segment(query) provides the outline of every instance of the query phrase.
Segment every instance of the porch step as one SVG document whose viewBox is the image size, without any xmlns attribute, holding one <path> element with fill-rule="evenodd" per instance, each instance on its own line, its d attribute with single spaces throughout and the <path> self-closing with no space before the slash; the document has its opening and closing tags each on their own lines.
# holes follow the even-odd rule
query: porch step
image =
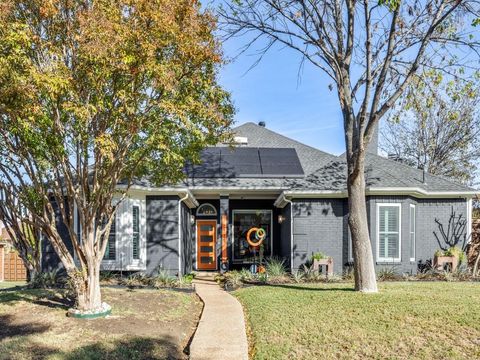
<svg viewBox="0 0 480 360">
<path fill-rule="evenodd" d="M 199 272 L 195 272 L 195 279 L 206 281 L 215 281 L 215 277 L 220 274 L 217 272 L 197 271 Z"/>
</svg>

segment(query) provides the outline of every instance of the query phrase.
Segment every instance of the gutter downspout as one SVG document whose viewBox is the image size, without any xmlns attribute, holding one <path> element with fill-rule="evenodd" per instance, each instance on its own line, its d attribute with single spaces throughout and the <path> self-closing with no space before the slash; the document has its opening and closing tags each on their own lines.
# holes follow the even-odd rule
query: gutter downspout
<svg viewBox="0 0 480 360">
<path fill-rule="evenodd" d="M 188 199 L 189 195 L 188 191 L 184 197 L 179 199 L 178 204 L 178 235 L 179 239 L 178 248 L 178 277 L 180 278 L 182 275 L 182 269 L 181 267 L 182 263 L 181 259 L 182 253 L 181 248 L 182 250 L 182 222 L 181 209 L 181 205 L 184 201 Z"/>
<path fill-rule="evenodd" d="M 291 271 L 293 274 L 293 258 L 294 260 L 293 251 L 294 234 L 293 223 L 293 203 L 291 200 L 287 199 L 285 195 L 283 194 L 282 193 L 283 198 L 283 202 L 284 201 L 289 204 L 290 204 L 291 209 L 289 210 L 291 211 L 290 218 L 290 254 L 291 260 L 290 258 L 291 264 Z"/>
</svg>

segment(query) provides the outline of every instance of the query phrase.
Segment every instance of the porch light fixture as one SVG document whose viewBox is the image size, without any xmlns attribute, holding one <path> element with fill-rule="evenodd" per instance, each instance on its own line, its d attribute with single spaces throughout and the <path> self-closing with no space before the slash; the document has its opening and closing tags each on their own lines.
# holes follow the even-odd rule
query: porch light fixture
<svg viewBox="0 0 480 360">
<path fill-rule="evenodd" d="M 285 216 L 281 215 L 278 215 L 278 223 L 281 224 L 286 220 Z"/>
<path fill-rule="evenodd" d="M 190 215 L 190 221 L 191 225 L 194 225 L 195 223 L 195 216 L 194 215 Z"/>
</svg>

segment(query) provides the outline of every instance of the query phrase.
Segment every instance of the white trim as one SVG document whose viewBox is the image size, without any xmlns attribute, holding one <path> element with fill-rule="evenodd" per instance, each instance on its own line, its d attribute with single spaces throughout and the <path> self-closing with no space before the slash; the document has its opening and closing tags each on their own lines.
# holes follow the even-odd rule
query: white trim
<svg viewBox="0 0 480 360">
<path fill-rule="evenodd" d="M 292 200 L 287 199 L 283 194 L 283 201 L 290 205 L 291 206 L 290 211 L 290 269 L 293 274 L 294 264 L 294 255 L 293 251 L 294 243 L 294 233 L 293 228 L 294 224 L 293 217 L 293 204 Z"/>
<path fill-rule="evenodd" d="M 467 243 L 470 243 L 472 239 L 471 240 L 472 234 L 472 226 L 473 207 L 473 203 L 472 199 L 468 199 L 467 202 Z"/>
<path fill-rule="evenodd" d="M 416 222 L 417 216 L 416 205 L 414 204 L 410 204 L 409 207 L 409 237 L 410 247 L 409 252 L 410 258 L 410 262 L 414 262 L 416 258 L 416 244 L 417 224 L 417 220 Z M 411 220 L 412 220 L 411 214 L 412 208 L 414 212 L 413 221 L 413 244 L 411 239 L 412 233 L 412 224 Z M 413 246 L 413 257 L 411 256 L 412 244 Z"/>
<path fill-rule="evenodd" d="M 478 193 L 477 191 L 465 191 L 461 192 L 455 191 L 429 191 L 416 187 L 392 187 L 388 188 L 366 188 L 366 196 L 377 195 L 411 195 L 417 198 L 466 198 L 470 199 Z M 287 195 L 290 198 L 348 198 L 348 191 L 316 190 L 306 190 L 302 191 L 288 190 L 284 190 L 277 198 L 274 203 L 275 207 L 283 208 L 286 204 Z"/>
<path fill-rule="evenodd" d="M 101 265 L 101 270 L 145 271 L 147 262 L 146 242 L 146 200 L 144 194 L 135 194 L 135 197 L 128 196 L 118 205 L 115 216 L 115 260 L 102 260 Z M 133 228 L 133 206 L 139 206 L 139 218 L 140 234 L 139 243 L 140 259 L 133 259 L 133 248 L 132 244 Z"/>
<path fill-rule="evenodd" d="M 235 263 L 234 252 L 235 251 L 234 247 L 235 241 L 234 232 L 235 214 L 238 213 L 250 213 L 260 211 L 269 212 L 271 221 L 270 222 L 270 252 L 272 256 L 273 254 L 273 238 L 274 234 L 273 223 L 273 210 L 265 209 L 235 209 L 237 210 L 232 210 L 232 222 L 231 226 L 232 246 L 232 262 Z"/>
<path fill-rule="evenodd" d="M 218 215 L 217 210 L 211 203 L 202 203 L 196 210 L 196 216 L 199 217 L 217 216 Z M 199 214 L 199 212 L 203 207 L 207 207 L 206 206 L 213 208 L 214 212 L 213 214 Z"/>
<path fill-rule="evenodd" d="M 377 259 L 376 259 L 378 263 L 384 263 L 401 262 L 401 228 L 402 224 L 401 207 L 402 203 L 377 203 L 376 206 L 376 255 Z M 380 237 L 380 207 L 399 207 L 398 232 L 398 240 L 399 238 L 398 250 L 399 258 L 388 258 L 380 257 L 379 249 Z"/>
<path fill-rule="evenodd" d="M 460 197 L 473 197 L 477 195 L 478 191 L 430 191 L 417 187 L 386 187 L 384 188 L 367 188 L 367 195 L 412 195 L 419 198 L 428 197 L 438 198 L 449 197 L 457 198 Z"/>
<path fill-rule="evenodd" d="M 189 188 L 164 187 L 154 187 L 146 186 L 134 185 L 129 188 L 129 193 L 134 192 L 138 192 L 143 194 L 146 193 L 153 193 L 161 195 L 176 195 L 180 197 L 186 194 L 188 195 L 187 199 L 186 204 L 189 208 L 193 208 L 198 206 L 199 204 L 192 193 Z M 126 185 L 117 185 L 117 189 L 126 189 Z"/>
</svg>

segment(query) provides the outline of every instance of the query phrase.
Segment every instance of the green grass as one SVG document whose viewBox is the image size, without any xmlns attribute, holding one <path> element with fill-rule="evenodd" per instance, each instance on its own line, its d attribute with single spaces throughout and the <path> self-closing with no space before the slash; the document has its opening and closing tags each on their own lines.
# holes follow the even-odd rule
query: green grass
<svg viewBox="0 0 480 360">
<path fill-rule="evenodd" d="M 21 287 L 26 286 L 26 282 L 18 282 L 2 281 L 4 282 L 0 282 L 0 289 L 8 289 L 16 287 Z"/>
<path fill-rule="evenodd" d="M 376 294 L 363 294 L 352 291 L 352 284 L 294 285 L 263 286 L 244 288 L 234 292 L 245 308 L 249 330 L 252 358 L 257 359 L 367 359 L 471 359 L 480 358 L 480 283 L 414 282 L 380 283 L 380 292 Z"/>
</svg>

